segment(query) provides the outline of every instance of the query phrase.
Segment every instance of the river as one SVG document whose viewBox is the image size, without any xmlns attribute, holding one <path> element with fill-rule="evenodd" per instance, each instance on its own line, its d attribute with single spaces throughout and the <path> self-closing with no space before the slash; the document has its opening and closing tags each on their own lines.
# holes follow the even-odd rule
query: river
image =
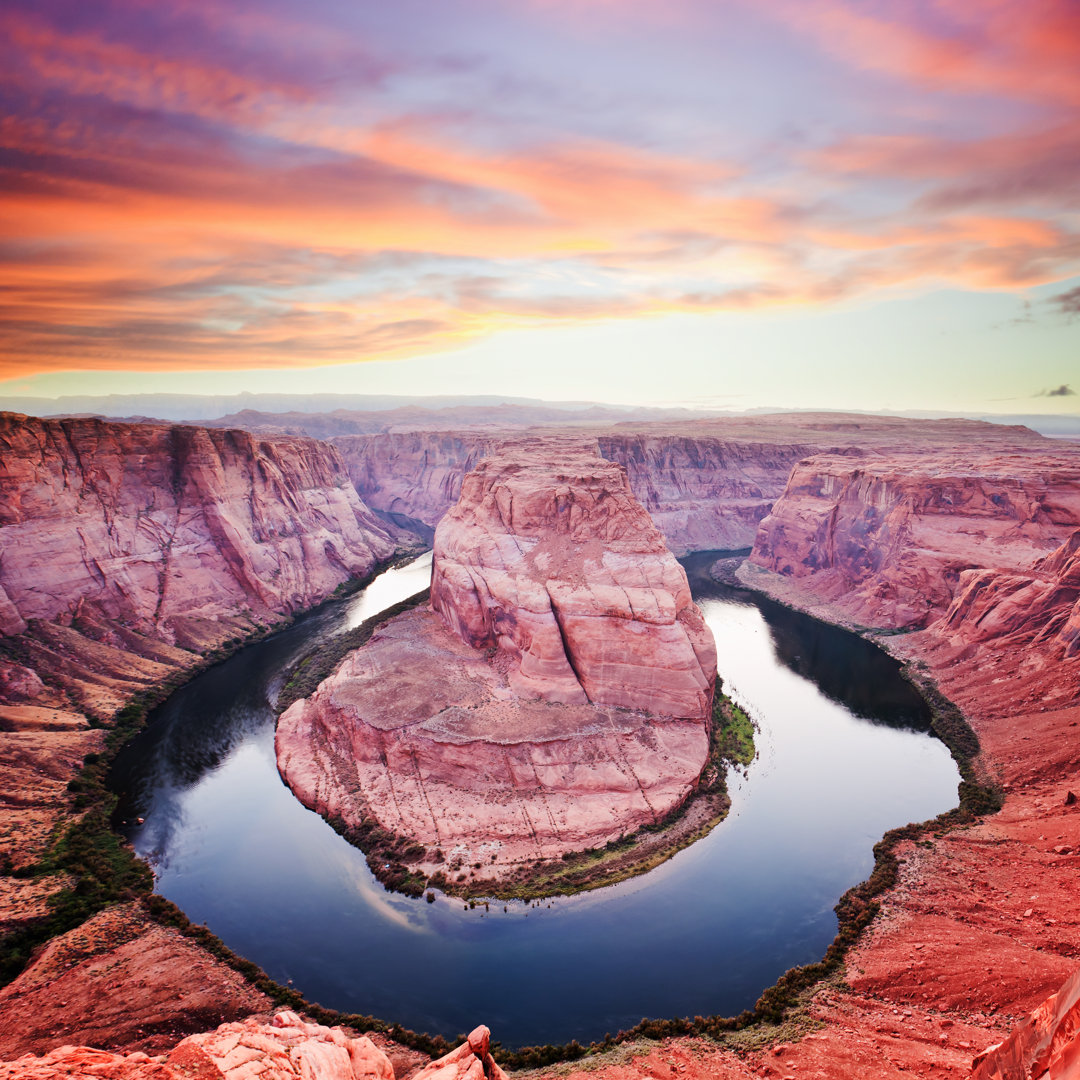
<svg viewBox="0 0 1080 1080">
<path fill-rule="evenodd" d="M 650 1017 L 740 1013 L 787 968 L 819 959 L 837 931 L 833 906 L 845 890 L 870 874 L 873 844 L 891 827 L 934 816 L 956 804 L 957 770 L 944 745 L 928 734 L 928 711 L 889 657 L 857 637 L 745 592 L 711 583 L 705 572 L 714 555 L 685 559 L 694 593 L 716 638 L 723 687 L 758 722 L 758 757 L 744 774 L 731 775 L 732 813 L 709 836 L 643 877 L 585 895 L 532 904 L 500 903 L 474 909 L 440 895 L 434 904 L 386 893 L 370 873 L 362 856 L 294 798 L 278 777 L 273 753 L 274 701 L 287 667 L 312 647 L 427 586 L 431 553 L 404 567 L 386 571 L 357 596 L 328 604 L 199 676 L 155 710 L 148 728 L 125 749 L 112 773 L 128 814 L 145 818 L 128 832 L 136 849 L 155 869 L 157 890 L 274 978 L 327 1007 L 369 1014 L 448 1038 L 485 1022 L 507 1046 L 594 1040 Z"/>
</svg>

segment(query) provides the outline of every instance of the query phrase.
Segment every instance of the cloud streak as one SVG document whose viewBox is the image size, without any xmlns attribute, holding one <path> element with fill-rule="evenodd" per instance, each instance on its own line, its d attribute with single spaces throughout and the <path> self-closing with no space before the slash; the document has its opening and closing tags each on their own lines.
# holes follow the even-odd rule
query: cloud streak
<svg viewBox="0 0 1080 1080">
<path fill-rule="evenodd" d="M 1020 291 L 1080 273 L 1076 177 L 1080 167 L 1078 24 L 1073 6 L 1048 0 L 913 4 L 899 18 L 894 5 L 771 1 L 761 10 L 733 2 L 719 22 L 716 6 L 687 0 L 659 18 L 654 4 L 590 5 L 464 0 L 451 22 L 441 6 L 411 0 L 376 20 L 367 6 L 180 3 L 163 7 L 134 0 L 105 0 L 99 5 L 19 0 L 0 13 L 0 341 L 0 379 L 75 367 L 153 370 L 314 365 L 415 355 L 519 326 L 831 304 L 939 286 Z M 724 113 L 716 102 L 745 99 L 746 86 L 721 84 L 724 64 L 698 46 L 722 29 L 732 41 L 753 43 L 762 77 L 773 77 L 775 99 Z M 815 123 L 817 103 L 783 98 L 785 72 L 806 72 L 837 96 L 827 124 Z M 650 48 L 678 107 L 634 98 L 641 71 L 627 58 Z M 1078 313 L 1074 290 L 1053 298 L 1063 315 Z"/>
</svg>

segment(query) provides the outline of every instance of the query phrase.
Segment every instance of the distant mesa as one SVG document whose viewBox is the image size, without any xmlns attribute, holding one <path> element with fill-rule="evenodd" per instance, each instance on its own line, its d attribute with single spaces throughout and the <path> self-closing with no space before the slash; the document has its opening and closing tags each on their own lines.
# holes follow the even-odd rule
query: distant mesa
<svg viewBox="0 0 1080 1080">
<path fill-rule="evenodd" d="M 279 771 L 304 803 L 349 829 L 379 827 L 442 855 L 422 860 L 418 869 L 430 873 L 445 861 L 498 876 L 511 866 L 604 844 L 662 818 L 688 798 L 707 763 L 717 659 L 712 635 L 691 598 L 686 576 L 630 488 L 623 467 L 600 457 L 586 440 L 513 441 L 466 476 L 458 503 L 439 524 L 435 540 L 430 607 L 406 612 L 383 625 L 306 699 L 294 703 L 278 721 L 277 750 Z"/>
</svg>

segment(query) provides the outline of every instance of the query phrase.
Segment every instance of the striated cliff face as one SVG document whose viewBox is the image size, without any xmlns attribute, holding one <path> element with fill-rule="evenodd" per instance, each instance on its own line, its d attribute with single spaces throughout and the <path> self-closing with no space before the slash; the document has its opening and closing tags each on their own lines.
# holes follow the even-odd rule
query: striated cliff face
<svg viewBox="0 0 1080 1080">
<path fill-rule="evenodd" d="M 630 492 L 622 469 L 593 455 L 579 443 L 523 445 L 485 461 L 466 478 L 459 504 L 439 523 L 433 569 L 431 610 L 411 611 L 386 623 L 306 699 L 295 703 L 280 718 L 276 740 L 279 770 L 304 804 L 357 828 L 368 818 L 431 849 L 420 867 L 428 875 L 442 868 L 441 858 L 482 866 L 496 879 L 513 865 L 602 844 L 658 820 L 688 798 L 707 762 L 716 658 L 711 635 L 691 600 L 685 575 Z"/>
<path fill-rule="evenodd" d="M 705 719 L 710 711 L 717 662 L 712 637 L 691 598 L 686 576 L 629 486 L 624 469 L 577 444 L 557 445 L 549 438 L 516 446 L 484 461 L 465 478 L 458 504 L 441 520 L 435 537 L 431 605 L 457 635 L 474 648 L 499 647 L 508 656 L 508 684 L 518 697 L 573 704 L 591 702 L 635 709 L 655 714 Z"/>
<path fill-rule="evenodd" d="M 1060 545 L 1080 523 L 1080 456 L 1073 452 L 1011 453 L 951 450 L 927 454 L 871 453 L 859 456 L 818 455 L 797 464 L 780 499 L 760 526 L 750 563 L 806 585 L 812 594 L 857 624 L 892 629 L 915 629 L 927 626 L 948 610 L 956 591 L 972 585 L 969 571 L 1026 571 Z"/>
<path fill-rule="evenodd" d="M 938 628 L 941 633 L 968 642 L 996 641 L 1061 649 L 1064 659 L 1080 655 L 1080 530 L 1076 530 L 1053 554 L 1037 561 L 1027 574 L 1012 574 L 980 569 L 967 570 L 960 574 L 955 595 Z"/>
<path fill-rule="evenodd" d="M 601 455 L 625 468 L 632 489 L 677 556 L 696 550 L 749 548 L 753 543 L 759 524 L 781 493 L 794 463 L 821 448 L 806 442 L 754 442 L 703 435 L 687 436 L 667 434 L 603 435 L 596 439 Z"/>
<path fill-rule="evenodd" d="M 418 431 L 412 432 L 339 437 L 331 440 L 341 455 L 355 488 L 367 506 L 382 513 L 416 521 L 433 530 L 441 517 L 458 500 L 464 475 L 501 442 L 502 436 L 477 433 Z"/>
<path fill-rule="evenodd" d="M 784 490 L 795 463 L 821 453 L 861 455 L 868 450 L 888 453 L 980 445 L 1012 452 L 1022 448 L 1055 446 L 1028 429 L 961 420 L 920 421 L 889 417 L 803 413 L 671 422 L 582 425 L 571 432 L 609 459 L 625 467 L 632 492 L 650 514 L 672 551 L 679 555 L 696 550 L 749 548 L 753 543 L 758 525 Z M 457 500 L 464 474 L 505 442 L 514 443 L 521 431 L 491 429 L 452 431 L 419 430 L 334 438 L 362 500 L 378 512 L 410 518 L 431 530 Z M 570 432 L 534 427 L 528 434 L 557 439 Z"/>
<path fill-rule="evenodd" d="M 364 573 L 394 549 L 384 528 L 359 500 L 334 449 L 304 438 L 259 439 L 247 432 L 111 423 L 91 419 L 52 421 L 2 414 L 0 428 L 0 633 L 20 633 L 28 621 L 72 614 L 80 604 L 132 628 L 173 640 L 172 620 L 178 616 L 230 613 L 247 606 L 254 614 L 291 612 L 320 599 L 351 574 Z"/>
<path fill-rule="evenodd" d="M 758 524 L 783 489 L 793 463 L 822 446 L 804 440 L 759 442 L 703 435 L 687 436 L 668 433 L 595 434 L 584 430 L 579 437 L 605 458 L 625 468 L 633 494 L 647 510 L 675 555 L 712 548 L 736 549 L 751 546 Z M 504 444 L 513 445 L 519 436 L 508 432 L 459 432 L 415 431 L 334 438 L 332 442 L 340 451 L 357 490 L 364 502 L 381 513 L 414 519 L 432 530 L 458 499 L 465 473 Z"/>
<path fill-rule="evenodd" d="M 385 527 L 359 500 L 335 449 L 306 438 L 260 439 L 247 432 L 105 422 L 93 419 L 45 420 L 0 413 L 0 639 L 8 638 L 0 678 L 6 701 L 29 701 L 41 696 L 38 675 L 57 674 L 82 703 L 85 689 L 97 682 L 114 703 L 138 683 L 153 682 L 191 659 L 185 655 L 321 600 L 352 575 L 363 575 L 395 549 Z"/>
</svg>

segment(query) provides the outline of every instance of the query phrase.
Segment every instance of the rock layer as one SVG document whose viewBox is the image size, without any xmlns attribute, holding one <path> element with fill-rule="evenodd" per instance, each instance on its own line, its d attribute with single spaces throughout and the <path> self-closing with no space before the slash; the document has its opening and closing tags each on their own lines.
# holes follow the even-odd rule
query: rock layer
<svg viewBox="0 0 1080 1080">
<path fill-rule="evenodd" d="M 0 634 L 20 634 L 29 620 L 52 620 L 84 609 L 172 643 L 184 635 L 179 619 L 248 612 L 253 616 L 289 613 L 321 599 L 347 576 L 364 573 L 394 549 L 385 529 L 355 495 L 338 454 L 326 445 L 304 438 L 259 439 L 244 431 L 111 423 L 92 419 L 45 420 L 0 413 Z"/>
<path fill-rule="evenodd" d="M 692 600 L 686 577 L 644 509 L 632 495 L 623 469 L 572 443 L 558 449 L 550 438 L 542 443 L 525 443 L 485 460 L 466 477 L 458 503 L 441 521 L 435 536 L 431 604 L 457 636 L 474 648 L 498 647 L 509 659 L 508 681 L 516 696 L 570 704 L 592 703 L 619 706 L 659 715 L 705 719 L 710 711 L 717 659 L 712 637 Z"/>
<path fill-rule="evenodd" d="M 857 456 L 817 455 L 796 465 L 783 493 L 761 525 L 750 563 L 794 580 L 805 580 L 813 594 L 861 625 L 891 629 L 919 629 L 942 615 L 952 602 L 962 574 L 975 569 L 1012 572 L 1029 569 L 1063 543 L 1080 523 L 1080 458 L 1075 452 L 1009 453 L 973 450 L 952 450 L 926 454 L 869 453 Z"/>
<path fill-rule="evenodd" d="M 436 539 L 430 611 L 412 611 L 385 624 L 307 699 L 294 703 L 279 720 L 276 743 L 280 772 L 305 804 L 356 827 L 368 818 L 461 862 L 507 863 L 553 857 L 603 843 L 658 820 L 689 796 L 707 760 L 716 657 L 710 633 L 692 602 L 684 573 L 630 492 L 622 469 L 571 443 L 541 450 L 527 444 L 483 462 L 465 481 L 459 505 L 441 521 Z"/>
<path fill-rule="evenodd" d="M 667 546 L 679 556 L 693 550 L 750 548 L 758 525 L 784 490 L 793 466 L 802 459 L 818 453 L 860 453 L 871 448 L 895 451 L 976 445 L 988 447 L 1046 449 L 1055 445 L 1028 429 L 962 420 L 919 420 L 836 413 L 796 413 L 686 421 L 581 425 L 575 430 L 603 456 L 625 467 L 632 490 L 666 538 Z M 333 438 L 362 499 L 376 511 L 432 529 L 457 500 L 465 472 L 521 432 L 489 428 L 481 430 L 413 430 Z"/>
<path fill-rule="evenodd" d="M 308 438 L 258 438 L 244 431 L 104 422 L 96 419 L 45 420 L 0 413 L 0 654 L 0 701 L 54 705 L 69 701 L 105 716 L 131 692 L 157 682 L 200 659 L 196 654 L 322 600 L 347 578 L 365 574 L 396 548 L 384 525 L 359 500 L 336 450 Z"/>
</svg>

